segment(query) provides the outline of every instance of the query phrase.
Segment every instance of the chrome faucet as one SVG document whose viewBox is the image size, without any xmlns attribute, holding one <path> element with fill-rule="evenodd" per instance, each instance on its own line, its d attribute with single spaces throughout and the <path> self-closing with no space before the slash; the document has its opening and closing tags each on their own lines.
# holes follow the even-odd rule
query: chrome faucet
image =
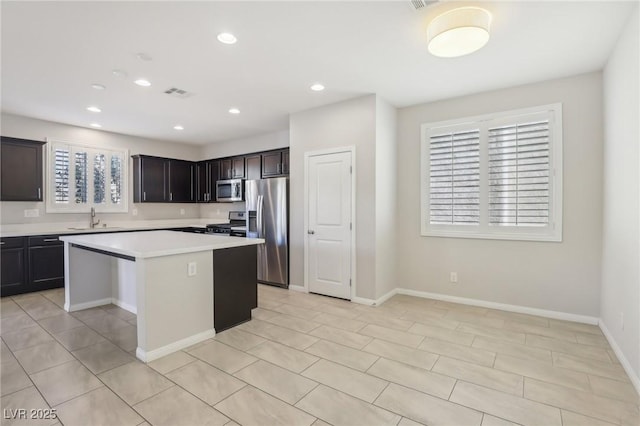
<svg viewBox="0 0 640 426">
<path fill-rule="evenodd" d="M 96 222 L 94 222 L 95 217 L 96 215 L 95 208 L 93 207 L 91 207 L 90 216 L 91 216 L 90 221 L 90 227 L 91 229 L 95 228 L 96 225 L 100 224 L 100 220 L 99 220 Z"/>
</svg>

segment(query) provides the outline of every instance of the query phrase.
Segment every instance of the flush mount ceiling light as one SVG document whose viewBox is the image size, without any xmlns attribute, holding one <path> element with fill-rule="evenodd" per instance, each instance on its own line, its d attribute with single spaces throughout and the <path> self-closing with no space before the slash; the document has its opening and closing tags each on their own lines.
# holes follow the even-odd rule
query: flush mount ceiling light
<svg viewBox="0 0 640 426">
<path fill-rule="evenodd" d="M 148 80 L 144 79 L 139 79 L 134 81 L 134 83 L 138 85 L 143 87 L 147 87 L 151 86 L 151 84 Z"/>
<path fill-rule="evenodd" d="M 91 85 L 92 88 L 96 90 L 104 90 L 107 88 L 104 85 L 96 83 L 95 83 Z"/>
<path fill-rule="evenodd" d="M 483 9 L 475 7 L 464 7 L 448 11 L 438 16 L 431 21 L 427 29 L 428 51 L 435 56 L 447 58 L 457 57 L 469 54 L 480 49 L 488 42 L 491 19 L 490 13 Z"/>
<path fill-rule="evenodd" d="M 315 83 L 309 88 L 313 91 L 323 91 L 325 88 L 325 86 L 319 83 Z"/>
<path fill-rule="evenodd" d="M 179 131 L 184 130 L 184 127 L 181 125 L 176 125 L 173 127 L 174 129 Z"/>
<path fill-rule="evenodd" d="M 231 114 L 239 114 L 240 112 L 241 111 L 237 108 L 231 108 L 227 111 Z"/>
<path fill-rule="evenodd" d="M 237 41 L 237 39 L 233 34 L 229 33 L 219 33 L 217 37 L 218 41 L 225 44 L 235 44 Z"/>
<path fill-rule="evenodd" d="M 101 109 L 99 107 L 95 106 L 90 106 L 86 108 L 88 111 L 96 113 L 100 113 L 101 111 Z"/>
<path fill-rule="evenodd" d="M 103 126 L 98 123 L 91 123 L 90 126 L 96 128 L 100 128 Z"/>
</svg>

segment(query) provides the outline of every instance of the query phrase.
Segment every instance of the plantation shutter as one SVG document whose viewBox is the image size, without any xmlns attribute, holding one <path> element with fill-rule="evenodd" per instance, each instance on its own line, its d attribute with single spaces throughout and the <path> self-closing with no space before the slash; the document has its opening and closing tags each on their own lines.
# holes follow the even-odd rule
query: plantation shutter
<svg viewBox="0 0 640 426">
<path fill-rule="evenodd" d="M 527 119 L 523 117 L 518 120 L 514 119 L 510 124 L 502 124 L 498 126 L 489 126 L 488 133 L 489 175 L 489 224 L 497 226 L 545 226 L 549 224 L 550 199 L 550 126 L 549 119 Z"/>
<path fill-rule="evenodd" d="M 69 202 L 69 172 L 70 174 L 69 165 L 69 158 L 70 154 L 68 149 L 62 148 L 56 148 L 54 151 L 54 169 L 55 201 L 57 203 L 63 203 L 65 204 Z"/>
<path fill-rule="evenodd" d="M 472 129 L 456 130 L 436 129 L 429 135 L 429 219 L 431 224 L 466 225 L 479 225 L 480 215 L 479 188 L 480 179 L 479 159 L 479 148 L 480 132 L 478 128 Z"/>
</svg>

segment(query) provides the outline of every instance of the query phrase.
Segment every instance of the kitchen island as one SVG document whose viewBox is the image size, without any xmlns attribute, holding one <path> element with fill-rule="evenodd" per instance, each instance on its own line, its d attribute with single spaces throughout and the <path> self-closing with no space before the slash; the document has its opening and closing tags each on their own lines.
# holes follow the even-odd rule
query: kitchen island
<svg viewBox="0 0 640 426">
<path fill-rule="evenodd" d="M 65 310 L 70 312 L 113 303 L 137 315 L 137 357 L 146 363 L 214 336 L 216 328 L 220 330 L 251 318 L 251 309 L 257 306 L 256 246 L 265 240 L 234 237 L 194 234 L 171 231 L 148 231 L 59 237 L 65 244 Z"/>
</svg>

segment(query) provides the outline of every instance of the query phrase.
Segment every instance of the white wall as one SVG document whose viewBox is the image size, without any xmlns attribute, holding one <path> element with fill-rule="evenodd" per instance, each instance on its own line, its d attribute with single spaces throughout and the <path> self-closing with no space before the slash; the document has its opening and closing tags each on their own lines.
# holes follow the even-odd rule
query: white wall
<svg viewBox="0 0 640 426">
<path fill-rule="evenodd" d="M 201 148 L 195 145 L 154 140 L 73 126 L 15 115 L 3 113 L 1 117 L 2 135 L 7 136 L 42 141 L 46 138 L 99 147 L 120 148 L 129 149 L 129 155 L 142 154 L 189 160 L 200 160 Z M 132 180 L 132 161 L 130 161 L 129 207 L 129 213 L 98 214 L 103 224 L 112 221 L 161 219 L 192 218 L 199 218 L 199 209 L 197 204 L 147 204 L 141 203 L 133 204 Z M 66 213 L 46 214 L 44 202 L 0 202 L 1 224 L 67 222 L 89 222 L 88 214 L 72 214 Z M 36 218 L 24 218 L 24 209 L 38 209 L 41 215 Z M 139 211 L 137 216 L 132 215 L 133 206 Z M 185 214 L 180 216 L 180 209 L 185 209 Z"/>
<path fill-rule="evenodd" d="M 268 133 L 245 138 L 226 141 L 202 146 L 200 154 L 200 159 L 205 159 L 218 158 L 237 155 L 241 155 L 251 153 L 281 148 L 285 148 L 289 146 L 289 130 L 283 130 L 283 131 Z"/>
<path fill-rule="evenodd" d="M 639 205 L 640 178 L 639 173 L 639 119 L 640 115 L 639 94 L 639 9 L 637 6 L 607 63 L 604 73 L 604 117 L 605 129 L 604 162 L 603 244 L 602 263 L 601 316 L 603 323 L 635 373 L 635 383 L 640 393 L 640 250 L 638 245 L 640 240 L 639 225 L 640 212 Z M 624 330 L 621 316 L 624 315 Z"/>
<path fill-rule="evenodd" d="M 599 313 L 602 201 L 602 73 L 589 74 L 483 93 L 404 108 L 398 111 L 398 265 L 398 286 L 414 290 L 597 317 Z M 420 237 L 420 127 L 422 123 L 458 118 L 552 103 L 563 102 L 564 169 L 564 187 L 563 198 L 564 216 L 563 243 Z M 459 283 L 455 286 L 449 283 L 449 272 L 458 272 Z"/>
<path fill-rule="evenodd" d="M 364 298 L 375 299 L 375 252 L 376 248 L 375 189 L 376 95 L 370 95 L 290 115 L 290 284 L 304 286 L 304 239 L 306 235 L 303 228 L 304 222 L 304 153 L 312 151 L 323 150 L 334 147 L 356 146 L 356 263 L 357 275 L 356 296 Z"/>
<path fill-rule="evenodd" d="M 396 199 L 397 181 L 396 108 L 378 97 L 376 104 L 376 134 L 375 157 L 375 183 L 376 259 L 375 263 L 376 285 L 375 299 L 380 298 L 397 287 L 396 274 L 396 243 L 397 221 Z"/>
</svg>

